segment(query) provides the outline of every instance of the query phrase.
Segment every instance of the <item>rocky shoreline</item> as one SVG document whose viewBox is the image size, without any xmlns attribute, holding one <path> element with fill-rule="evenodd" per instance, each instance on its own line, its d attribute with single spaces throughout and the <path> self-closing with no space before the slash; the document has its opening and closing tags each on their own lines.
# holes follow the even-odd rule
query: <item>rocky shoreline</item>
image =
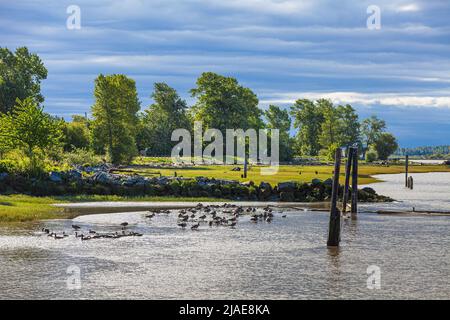
<svg viewBox="0 0 450 320">
<path fill-rule="evenodd" d="M 292 182 L 282 182 L 274 186 L 263 181 L 258 186 L 251 181 L 241 183 L 237 181 L 202 177 L 188 178 L 167 176 L 155 177 L 147 177 L 140 175 L 111 174 L 111 168 L 107 166 L 96 168 L 90 168 L 84 171 L 75 169 L 65 172 L 50 172 L 48 176 L 38 179 L 31 179 L 23 176 L 0 173 L 0 193 L 6 194 L 21 193 L 39 196 L 78 195 L 84 194 L 91 195 L 146 196 L 207 197 L 244 201 L 318 202 L 327 201 L 331 196 L 332 180 L 313 179 L 310 183 Z M 372 188 L 366 187 L 358 190 L 358 197 L 361 202 L 386 202 L 393 201 L 391 198 L 377 194 Z M 340 187 L 340 195 L 344 188 Z"/>
</svg>

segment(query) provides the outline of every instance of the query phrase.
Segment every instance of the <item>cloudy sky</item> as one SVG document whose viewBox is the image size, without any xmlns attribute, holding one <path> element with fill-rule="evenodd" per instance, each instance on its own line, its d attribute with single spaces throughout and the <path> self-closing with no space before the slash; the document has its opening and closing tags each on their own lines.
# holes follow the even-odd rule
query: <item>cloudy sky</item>
<svg viewBox="0 0 450 320">
<path fill-rule="evenodd" d="M 201 72 L 210 71 L 235 77 L 258 95 L 262 109 L 269 104 L 278 104 L 287 107 L 298 98 L 329 98 L 338 103 L 349 103 L 356 107 L 362 118 L 375 114 L 385 119 L 403 147 L 450 144 L 450 0 L 385 0 L 357 1 L 339 0 L 133 0 L 63 1 L 59 0 L 31 1 L 0 0 L 0 46 L 12 49 L 23 45 L 40 55 L 49 71 L 48 79 L 42 83 L 46 110 L 69 119 L 72 114 L 82 114 L 89 111 L 92 104 L 93 81 L 99 73 L 124 73 L 136 80 L 143 108 L 151 103 L 150 96 L 153 82 L 163 81 L 176 88 L 189 103 L 194 103 L 188 92 Z M 71 30 L 66 27 L 68 5 L 78 5 L 81 10 L 81 30 Z M 381 30 L 367 29 L 368 5 L 377 5 L 381 11 Z"/>
</svg>

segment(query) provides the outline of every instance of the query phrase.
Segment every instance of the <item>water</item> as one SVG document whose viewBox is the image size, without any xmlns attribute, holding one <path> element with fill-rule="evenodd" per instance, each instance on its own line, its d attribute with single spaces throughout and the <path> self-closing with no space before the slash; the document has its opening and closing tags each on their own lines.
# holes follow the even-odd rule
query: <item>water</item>
<svg viewBox="0 0 450 320">
<path fill-rule="evenodd" d="M 248 216 L 240 217 L 236 229 L 201 226 L 199 231 L 182 230 L 176 226 L 176 213 L 158 215 L 150 221 L 140 212 L 88 215 L 71 220 L 57 220 L 0 229 L 0 299 L 105 299 L 128 298 L 157 299 L 296 299 L 450 299 L 450 216 L 385 216 L 361 212 L 357 221 L 344 220 L 341 247 L 338 251 L 327 249 L 328 212 L 284 210 L 285 218 L 277 211 L 272 223 L 251 223 Z M 143 233 L 142 237 L 82 241 L 73 237 L 56 241 L 37 231 L 43 227 L 71 233 L 71 223 L 79 224 L 84 230 L 93 229 L 100 231 L 120 231 L 120 224 L 123 220 L 130 223 L 129 229 Z M 375 265 L 381 268 L 381 290 L 367 289 L 367 267 Z M 66 282 L 69 276 L 66 272 L 70 266 L 78 266 L 81 272 L 81 290 L 69 290 Z M 427 187 L 440 191 L 441 183 Z M 416 187 L 420 187 L 420 178 L 415 174 Z M 399 194 L 410 192 L 397 187 Z M 427 181 L 436 181 L 433 177 Z"/>
</svg>

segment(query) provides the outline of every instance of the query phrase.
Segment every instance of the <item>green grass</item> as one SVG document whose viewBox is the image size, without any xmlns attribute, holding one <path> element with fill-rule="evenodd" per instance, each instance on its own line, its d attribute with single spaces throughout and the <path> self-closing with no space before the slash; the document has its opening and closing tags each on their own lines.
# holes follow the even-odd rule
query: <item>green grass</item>
<svg viewBox="0 0 450 320">
<path fill-rule="evenodd" d="M 280 166 L 277 174 L 264 176 L 260 174 L 261 167 L 257 166 L 251 166 L 246 179 L 241 178 L 243 171 L 232 171 L 230 170 L 238 165 L 199 165 L 185 168 L 161 168 L 156 170 L 164 176 L 174 176 L 176 171 L 178 177 L 195 178 L 193 177 L 202 176 L 210 178 L 236 180 L 242 182 L 251 180 L 258 184 L 262 181 L 275 185 L 280 182 L 290 181 L 305 182 L 310 182 L 312 179 L 317 178 L 324 180 L 332 177 L 334 166 L 312 166 L 286 165 Z M 404 173 L 404 166 L 400 165 L 392 165 L 388 167 L 383 166 L 367 165 L 361 163 L 359 166 L 359 185 L 372 183 L 380 181 L 371 176 L 379 174 Z M 409 173 L 436 172 L 450 172 L 450 166 L 440 165 L 429 165 L 425 166 L 415 165 L 410 165 Z M 142 175 L 154 176 L 155 168 L 150 169 L 140 168 L 135 171 Z M 341 183 L 344 178 L 344 164 L 341 167 Z"/>
<path fill-rule="evenodd" d="M 205 202 L 222 201 L 226 201 L 225 199 L 211 198 L 173 197 L 127 197 L 107 195 L 87 195 L 69 196 L 47 197 L 36 197 L 25 195 L 0 195 L 0 224 L 4 223 L 23 222 L 50 219 L 65 218 L 72 217 L 60 209 L 51 204 L 77 202 L 108 201 L 152 201 L 159 202 L 182 201 Z"/>
<path fill-rule="evenodd" d="M 129 197 L 105 195 L 88 195 L 53 197 L 35 197 L 23 195 L 16 195 L 4 196 L 0 195 L 0 223 L 33 221 L 44 219 L 64 218 L 68 217 L 62 210 L 51 205 L 55 203 L 98 201 L 200 201 L 227 201 L 224 199 L 179 197 Z M 212 178 L 237 180 L 242 182 L 252 180 L 256 183 L 263 181 L 268 182 L 274 185 L 280 182 L 286 181 L 309 182 L 314 178 L 325 179 L 332 177 L 333 166 L 299 166 L 280 166 L 279 171 L 276 175 L 261 176 L 260 171 L 261 167 L 252 166 L 246 179 L 241 178 L 242 171 L 230 171 L 234 166 L 197 166 L 189 168 L 163 169 L 158 169 L 162 175 L 173 176 L 176 170 L 178 176 L 189 177 L 203 176 Z M 386 166 L 375 166 L 360 164 L 359 171 L 359 184 L 362 185 L 379 181 L 371 175 L 403 173 L 405 167 L 398 165 Z M 439 172 L 450 172 L 450 166 L 438 165 L 423 166 L 417 165 L 411 165 L 409 169 L 410 173 Z M 139 173 L 150 173 L 156 171 L 153 169 L 138 168 Z M 341 183 L 344 178 L 344 166 L 341 170 Z"/>
</svg>

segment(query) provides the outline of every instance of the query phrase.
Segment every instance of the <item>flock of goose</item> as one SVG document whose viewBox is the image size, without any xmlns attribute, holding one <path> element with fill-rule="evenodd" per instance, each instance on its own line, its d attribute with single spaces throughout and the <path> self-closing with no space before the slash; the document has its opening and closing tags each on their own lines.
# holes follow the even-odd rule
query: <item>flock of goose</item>
<svg viewBox="0 0 450 320">
<path fill-rule="evenodd" d="M 213 205 L 204 205 L 200 203 L 195 207 L 188 209 L 179 210 L 177 221 L 177 226 L 183 229 L 187 227 L 194 231 L 199 230 L 201 225 L 205 225 L 211 227 L 220 227 L 218 226 L 233 228 L 237 225 L 240 216 L 246 215 L 250 215 L 250 222 L 255 223 L 262 222 L 271 223 L 274 218 L 273 210 L 269 206 L 259 209 L 252 207 L 244 207 L 233 204 Z M 75 238 L 79 238 L 83 241 L 95 239 L 114 239 L 133 236 L 142 236 L 141 233 L 126 230 L 128 226 L 128 222 L 121 222 L 121 231 L 102 233 L 89 229 L 86 234 L 82 232 L 81 226 L 72 224 L 72 228 L 74 233 Z M 63 239 L 71 236 L 65 232 L 60 233 L 54 232 L 47 228 L 42 228 L 42 232 L 48 236 L 57 239 Z M 171 210 L 153 210 L 144 216 L 147 219 L 152 219 L 158 214 L 169 214 Z M 286 218 L 286 215 L 282 215 L 281 218 Z"/>
</svg>

